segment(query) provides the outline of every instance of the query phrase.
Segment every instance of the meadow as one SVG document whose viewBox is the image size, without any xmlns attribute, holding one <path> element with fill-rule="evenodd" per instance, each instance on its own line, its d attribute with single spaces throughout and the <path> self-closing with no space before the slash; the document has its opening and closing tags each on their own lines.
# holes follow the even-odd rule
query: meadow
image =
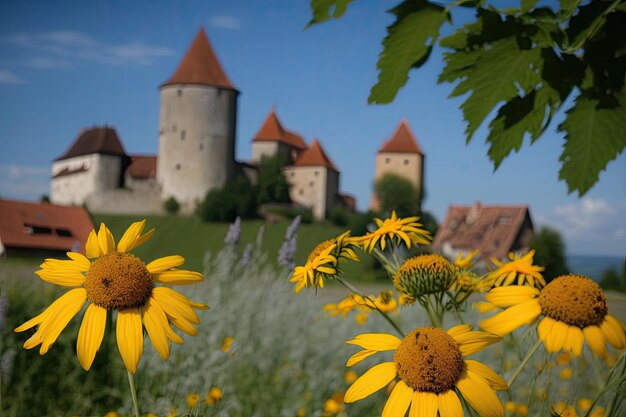
<svg viewBox="0 0 626 417">
<path fill-rule="evenodd" d="M 402 334 L 416 328 L 440 327 L 447 330 L 461 322 L 472 324 L 476 330 L 485 317 L 477 306 L 485 297 L 458 277 L 478 278 L 465 273 L 432 280 L 433 275 L 406 275 L 410 279 L 427 277 L 416 286 L 395 286 L 388 280 L 374 280 L 375 274 L 366 270 L 375 256 L 382 265 L 399 271 L 404 257 L 403 241 L 389 234 L 386 251 L 370 237 L 370 253 L 367 245 L 335 238 L 344 230 L 328 225 L 299 225 L 294 263 L 315 269 L 306 261 L 312 249 L 325 240 L 333 239 L 313 252 L 312 260 L 323 257 L 324 247 L 332 249 L 331 256 L 341 260 L 342 271 L 313 272 L 313 280 L 300 281 L 291 268 L 283 266 L 276 260 L 289 223 L 244 222 L 237 233 L 229 232 L 229 225 L 201 223 L 195 219 L 149 218 L 147 228 L 156 227 L 156 235 L 132 252 L 146 261 L 176 253 L 186 256 L 185 268 L 203 271 L 204 282 L 174 288 L 194 301 L 208 305 L 210 309 L 198 312 L 197 336 L 183 335 L 184 345 L 172 344 L 168 361 L 164 361 L 146 335 L 142 357 L 134 379 L 142 416 L 303 417 L 380 416 L 387 403 L 395 404 L 397 378 L 377 391 L 346 405 L 344 399 L 354 401 L 354 387 L 373 365 L 397 359 L 389 348 L 347 369 L 346 362 L 359 348 L 345 343 L 364 333 Z M 76 342 L 81 320 L 73 318 L 46 355 L 20 347 L 32 332 L 14 333 L 13 328 L 35 316 L 66 290 L 44 282 L 32 273 L 42 260 L 4 259 L 0 261 L 0 416 L 26 416 L 134 416 L 134 411 L 125 368 L 116 344 L 115 326 L 108 322 L 102 344 L 89 371 L 83 371 L 77 359 Z M 626 375 L 623 352 L 610 347 L 602 358 L 585 347 L 581 357 L 567 352 L 548 353 L 541 345 L 532 325 L 480 344 L 470 358 L 488 365 L 512 387 L 497 396 L 507 416 L 620 416 L 623 394 L 619 394 Z M 105 222 L 118 241 L 131 221 L 128 217 L 96 216 L 96 223 Z M 481 405 L 463 398 L 466 387 L 450 390 L 460 397 L 466 416 L 481 415 Z M 624 295 L 608 294 L 609 312 L 624 321 Z M 519 277 L 538 268 L 515 259 L 509 265 L 521 265 Z M 452 283 L 446 292 L 430 292 L 441 282 Z M 455 271 L 469 271 L 469 262 L 454 265 Z M 348 261 L 352 249 L 362 262 Z M 305 284 L 299 294 L 294 294 L 294 285 Z M 414 289 L 427 290 L 428 294 L 415 296 Z M 467 334 L 484 339 L 481 331 Z M 324 289 L 320 279 L 326 277 Z"/>
</svg>

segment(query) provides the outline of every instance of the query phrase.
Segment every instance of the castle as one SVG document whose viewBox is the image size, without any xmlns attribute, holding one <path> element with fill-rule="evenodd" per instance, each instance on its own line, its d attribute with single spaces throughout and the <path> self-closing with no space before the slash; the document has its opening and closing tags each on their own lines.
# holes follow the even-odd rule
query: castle
<svg viewBox="0 0 626 417">
<path fill-rule="evenodd" d="M 173 75 L 160 86 L 160 104 L 159 155 L 127 155 L 115 129 L 105 126 L 83 130 L 65 153 L 52 162 L 51 203 L 65 205 L 84 205 L 92 211 L 101 213 L 158 214 L 163 213 L 163 202 L 173 197 L 180 205 L 182 214 L 190 214 L 210 190 L 222 187 L 238 175 L 246 175 L 254 184 L 257 175 L 258 165 L 263 156 L 281 155 L 286 162 L 284 173 L 291 186 L 290 195 L 293 203 L 311 209 L 314 219 L 324 219 L 335 205 L 355 209 L 354 197 L 339 192 L 340 172 L 324 150 L 319 140 L 315 139 L 308 146 L 301 135 L 283 127 L 273 108 L 252 141 L 252 159 L 248 163 L 235 160 L 237 101 L 239 93 L 223 69 L 204 31 L 200 29 Z M 376 179 L 388 172 L 406 177 L 422 191 L 424 154 L 404 120 L 394 134 L 379 150 L 376 160 Z M 377 199 L 373 196 L 372 207 L 377 209 Z"/>
</svg>

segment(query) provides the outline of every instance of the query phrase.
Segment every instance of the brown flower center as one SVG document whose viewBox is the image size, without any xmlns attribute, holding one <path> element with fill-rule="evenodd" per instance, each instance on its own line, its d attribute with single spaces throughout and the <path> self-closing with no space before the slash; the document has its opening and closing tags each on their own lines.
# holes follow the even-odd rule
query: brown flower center
<svg viewBox="0 0 626 417">
<path fill-rule="evenodd" d="M 139 258 L 131 254 L 114 252 L 103 256 L 94 261 L 86 274 L 85 287 L 87 294 L 87 299 L 99 306 L 111 310 L 123 310 L 129 308 L 135 308 L 143 306 L 151 294 L 152 288 L 152 278 L 145 265 Z"/>
<path fill-rule="evenodd" d="M 318 244 L 309 255 L 307 261 L 307 262 L 311 262 L 312 261 L 317 257 L 326 249 L 330 246 L 335 243 L 335 239 L 329 239 L 331 240 L 326 240 Z"/>
<path fill-rule="evenodd" d="M 599 285 L 589 278 L 581 275 L 570 274 L 558 277 L 547 285 L 541 292 L 538 300 L 541 306 L 543 314 L 564 323 L 582 328 L 592 325 L 597 325 L 601 324 L 608 311 L 606 299 Z"/>
<path fill-rule="evenodd" d="M 398 376 L 410 387 L 415 390 L 439 393 L 453 389 L 460 376 L 463 369 L 462 355 L 455 340 L 443 330 L 438 328 L 418 328 L 407 335 L 398 348 L 394 356 Z"/>
</svg>

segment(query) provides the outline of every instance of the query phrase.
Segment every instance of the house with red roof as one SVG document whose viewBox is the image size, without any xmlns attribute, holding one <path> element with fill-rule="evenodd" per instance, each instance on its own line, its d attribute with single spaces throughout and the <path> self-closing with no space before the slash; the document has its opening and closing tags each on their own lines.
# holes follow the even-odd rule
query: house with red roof
<svg viewBox="0 0 626 417">
<path fill-rule="evenodd" d="M 383 143 L 376 155 L 376 163 L 374 180 L 376 182 L 383 177 L 390 174 L 402 177 L 407 180 L 415 187 L 416 191 L 423 195 L 424 185 L 424 163 L 425 155 L 416 138 L 409 126 L 408 121 L 402 120 L 391 137 Z M 371 209 L 377 212 L 380 208 L 379 202 L 374 190 L 372 197 Z"/>
<path fill-rule="evenodd" d="M 461 250 L 466 254 L 477 249 L 479 253 L 476 259 L 486 261 L 492 258 L 501 259 L 506 258 L 509 252 L 524 253 L 529 250 L 529 245 L 533 235 L 533 227 L 529 207 L 525 205 L 484 205 L 476 201 L 473 205 L 450 205 L 445 218 L 433 239 L 432 248 L 451 258 L 455 258 Z"/>
<path fill-rule="evenodd" d="M 8 200 L 0 200 L 0 255 L 34 253 L 55 255 L 71 251 L 85 253 L 84 245 L 93 226 L 91 219 L 86 211 L 80 207 L 72 207 L 43 203 L 37 203 Z"/>
</svg>

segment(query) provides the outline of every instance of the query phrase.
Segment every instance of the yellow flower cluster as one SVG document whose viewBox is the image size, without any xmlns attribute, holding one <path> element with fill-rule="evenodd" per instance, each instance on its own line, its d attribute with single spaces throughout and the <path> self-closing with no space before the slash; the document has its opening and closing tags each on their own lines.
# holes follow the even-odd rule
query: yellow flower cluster
<svg viewBox="0 0 626 417">
<path fill-rule="evenodd" d="M 344 319 L 351 311 L 357 311 L 355 321 L 360 325 L 364 324 L 367 320 L 368 316 L 371 312 L 376 310 L 389 313 L 397 310 L 398 304 L 391 291 L 384 291 L 375 297 L 372 295 L 366 297 L 356 294 L 351 294 L 336 304 L 327 304 L 322 308 L 332 316 L 337 316 L 341 315 Z"/>
</svg>

